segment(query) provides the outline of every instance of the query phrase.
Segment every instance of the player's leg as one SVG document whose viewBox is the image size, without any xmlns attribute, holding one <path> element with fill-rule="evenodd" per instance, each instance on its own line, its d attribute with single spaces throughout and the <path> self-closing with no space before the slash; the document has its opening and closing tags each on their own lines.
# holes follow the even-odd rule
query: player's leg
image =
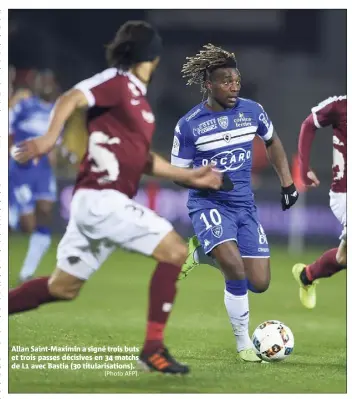
<svg viewBox="0 0 352 399">
<path fill-rule="evenodd" d="M 189 372 L 189 368 L 173 359 L 164 344 L 164 332 L 173 307 L 177 291 L 176 283 L 182 266 L 187 256 L 187 248 L 185 242 L 173 229 L 166 233 L 171 227 L 167 221 L 158 221 L 156 214 L 153 222 L 160 225 L 160 241 L 152 252 L 152 256 L 158 262 L 151 279 L 149 287 L 149 302 L 146 334 L 144 344 L 140 356 L 140 364 L 144 369 L 155 370 L 168 373 L 179 373 L 184 374 Z M 152 240 L 148 246 L 154 247 L 155 241 L 151 236 Z M 141 242 L 139 246 L 141 251 L 145 252 L 144 246 Z"/>
<path fill-rule="evenodd" d="M 150 283 L 148 321 L 145 341 L 140 357 L 141 364 L 146 368 L 168 373 L 185 373 L 189 371 L 188 367 L 175 361 L 164 346 L 163 337 L 164 330 L 176 295 L 176 283 L 181 267 L 187 255 L 187 247 L 180 237 L 174 232 L 171 224 L 151 210 L 140 205 L 123 194 L 116 191 L 108 190 L 90 193 L 91 190 L 79 190 L 74 197 L 85 195 L 84 200 L 78 203 L 80 210 L 76 219 L 79 229 L 90 241 L 103 240 L 110 249 L 119 246 L 149 256 L 153 256 L 158 262 Z M 71 265 L 72 270 L 76 270 L 76 265 Z M 75 262 L 70 251 L 71 262 Z M 87 203 L 88 194 L 91 204 Z M 61 250 L 61 257 L 66 251 Z M 88 208 L 88 212 L 84 212 L 84 208 Z"/>
<path fill-rule="evenodd" d="M 25 281 L 32 277 L 40 263 L 41 260 L 49 248 L 51 243 L 51 228 L 50 228 L 53 205 L 56 198 L 56 182 L 51 170 L 49 169 L 41 170 L 37 168 L 32 168 L 32 179 L 34 180 L 32 183 L 32 190 L 33 198 L 36 203 L 35 221 L 36 223 L 35 228 L 32 230 L 30 238 L 27 252 L 20 274 L 20 280 Z"/>
<path fill-rule="evenodd" d="M 192 223 L 198 238 L 202 246 L 202 250 L 198 248 L 197 252 L 204 251 L 208 259 L 199 259 L 202 263 L 211 261 L 212 265 L 217 265 L 223 275 L 225 280 L 224 301 L 227 312 L 236 338 L 237 348 L 241 358 L 250 361 L 260 361 L 253 351 L 248 329 L 249 319 L 249 309 L 247 289 L 247 283 L 244 265 L 236 243 L 237 237 L 237 214 L 232 210 L 225 207 L 214 209 L 204 209 L 197 211 L 191 213 Z"/>
<path fill-rule="evenodd" d="M 259 362 L 261 361 L 255 354 L 249 334 L 249 306 L 245 266 L 236 243 L 234 240 L 221 243 L 211 250 L 211 254 L 216 261 L 225 279 L 224 302 L 236 340 L 237 346 L 237 350 L 241 359 L 245 361 L 254 362 Z"/>
<path fill-rule="evenodd" d="M 256 209 L 254 206 L 253 209 L 243 209 L 239 216 L 238 229 L 238 245 L 245 267 L 248 289 L 255 293 L 264 293 L 269 287 L 271 275 L 270 270 L 270 252 L 266 235 L 264 230 L 258 219 Z"/>
<path fill-rule="evenodd" d="M 71 204 L 71 216 L 65 233 L 59 244 L 57 252 L 57 267 L 51 276 L 42 277 L 31 280 L 24 283 L 20 286 L 9 291 L 9 314 L 17 313 L 31 310 L 36 308 L 43 304 L 54 302 L 60 300 L 72 300 L 77 296 L 84 283 L 100 266 L 116 247 L 109 245 L 100 237 L 105 226 L 102 224 L 102 231 L 99 230 L 101 224 L 97 223 L 97 218 L 92 218 L 89 211 L 91 206 L 94 202 L 94 198 L 90 201 L 83 196 L 78 192 L 74 197 Z M 85 229 L 91 231 L 93 235 L 96 232 L 96 237 L 88 237 L 82 231 Z M 93 231 L 96 226 L 98 231 Z"/>
<path fill-rule="evenodd" d="M 315 261 L 311 264 L 307 265 L 300 263 L 294 265 L 292 271 L 293 275 L 299 286 L 299 294 L 301 302 L 306 308 L 311 309 L 316 306 L 316 288 L 317 280 L 321 278 L 328 278 L 346 268 L 347 264 L 347 245 L 346 222 L 346 194 L 342 193 L 334 193 L 330 192 L 330 206 L 334 214 L 344 227 L 340 238 L 341 242 L 338 248 L 334 248 L 327 251 Z"/>
<path fill-rule="evenodd" d="M 41 260 L 49 248 L 51 243 L 51 231 L 50 227 L 51 215 L 54 203 L 51 201 L 42 200 L 36 202 L 36 214 L 26 215 L 24 217 L 28 218 L 30 215 L 31 221 L 31 227 L 30 231 L 27 230 L 30 234 L 28 249 L 26 255 L 20 274 L 20 281 L 26 281 L 33 276 L 41 261 Z M 23 217 L 22 218 L 22 224 L 23 222 Z"/>
</svg>

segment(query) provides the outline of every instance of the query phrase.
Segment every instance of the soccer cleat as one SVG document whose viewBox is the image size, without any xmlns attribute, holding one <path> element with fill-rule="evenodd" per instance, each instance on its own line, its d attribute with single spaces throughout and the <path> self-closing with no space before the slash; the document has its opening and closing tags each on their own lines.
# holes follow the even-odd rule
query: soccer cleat
<svg viewBox="0 0 352 399">
<path fill-rule="evenodd" d="M 168 374 L 186 374 L 190 371 L 188 366 L 180 363 L 175 360 L 170 354 L 167 348 L 161 348 L 152 354 L 148 355 L 142 353 L 139 357 L 138 363 L 141 369 L 145 371 L 157 371 L 161 373 Z"/>
<path fill-rule="evenodd" d="M 199 263 L 195 261 L 194 256 L 194 254 L 197 248 L 201 246 L 198 240 L 196 235 L 192 237 L 191 237 L 188 242 L 188 255 L 186 261 L 182 267 L 181 271 L 179 275 L 178 280 L 181 280 L 185 278 L 195 267 L 199 265 Z"/>
<path fill-rule="evenodd" d="M 301 279 L 301 275 L 302 271 L 306 268 L 306 265 L 301 263 L 293 265 L 292 272 L 295 279 L 299 285 L 299 292 L 300 300 L 304 307 L 308 309 L 313 309 L 316 305 L 316 287 L 317 281 L 313 281 L 311 285 L 304 285 Z"/>
<path fill-rule="evenodd" d="M 250 348 L 251 349 L 246 349 L 239 352 L 238 355 L 240 358 L 242 360 L 246 362 L 254 362 L 261 363 L 263 362 L 262 359 L 257 356 L 254 350 Z"/>
</svg>

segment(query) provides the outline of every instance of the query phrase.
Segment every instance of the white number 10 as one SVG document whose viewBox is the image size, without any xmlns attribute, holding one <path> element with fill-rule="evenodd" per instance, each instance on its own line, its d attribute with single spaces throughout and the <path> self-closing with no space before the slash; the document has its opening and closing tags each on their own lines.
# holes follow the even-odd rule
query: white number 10
<svg viewBox="0 0 352 399">
<path fill-rule="evenodd" d="M 214 226 L 219 225 L 220 225 L 222 221 L 221 216 L 217 209 L 211 209 L 209 213 L 210 219 Z M 205 223 L 206 229 L 208 229 L 212 227 L 212 224 L 210 224 L 204 212 L 200 215 L 200 219 Z"/>
</svg>

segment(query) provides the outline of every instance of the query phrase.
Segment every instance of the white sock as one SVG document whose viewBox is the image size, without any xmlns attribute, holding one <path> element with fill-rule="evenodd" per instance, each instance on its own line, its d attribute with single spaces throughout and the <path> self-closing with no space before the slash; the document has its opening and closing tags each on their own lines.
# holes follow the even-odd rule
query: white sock
<svg viewBox="0 0 352 399">
<path fill-rule="evenodd" d="M 249 336 L 249 311 L 248 292 L 244 295 L 240 296 L 233 295 L 225 289 L 224 292 L 224 301 L 236 340 L 238 352 L 243 350 L 248 349 L 253 347 L 251 340 Z"/>
<path fill-rule="evenodd" d="M 50 246 L 51 242 L 51 235 L 42 233 L 36 231 L 30 235 L 29 245 L 24 263 L 20 272 L 20 279 L 24 280 L 32 276 L 35 272 L 42 258 Z"/>
<path fill-rule="evenodd" d="M 215 259 L 212 258 L 212 257 L 205 254 L 203 249 L 202 247 L 198 247 L 194 252 L 193 255 L 195 262 L 199 263 L 200 264 L 206 264 L 216 268 L 218 268 Z"/>
</svg>

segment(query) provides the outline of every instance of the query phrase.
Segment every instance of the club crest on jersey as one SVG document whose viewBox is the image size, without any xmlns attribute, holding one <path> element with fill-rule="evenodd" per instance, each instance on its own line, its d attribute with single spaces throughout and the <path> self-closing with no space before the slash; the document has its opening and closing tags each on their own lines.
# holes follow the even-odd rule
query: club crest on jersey
<svg viewBox="0 0 352 399">
<path fill-rule="evenodd" d="M 225 129 L 229 127 L 228 126 L 229 121 L 227 116 L 222 116 L 218 118 L 217 119 L 217 120 L 221 128 Z"/>
<path fill-rule="evenodd" d="M 224 141 L 227 143 L 229 143 L 231 140 L 231 134 L 229 133 L 225 133 L 223 136 Z"/>
<path fill-rule="evenodd" d="M 220 238 L 221 237 L 223 233 L 223 229 L 221 225 L 219 226 L 214 226 L 212 229 L 212 233 L 216 238 Z"/>
</svg>

